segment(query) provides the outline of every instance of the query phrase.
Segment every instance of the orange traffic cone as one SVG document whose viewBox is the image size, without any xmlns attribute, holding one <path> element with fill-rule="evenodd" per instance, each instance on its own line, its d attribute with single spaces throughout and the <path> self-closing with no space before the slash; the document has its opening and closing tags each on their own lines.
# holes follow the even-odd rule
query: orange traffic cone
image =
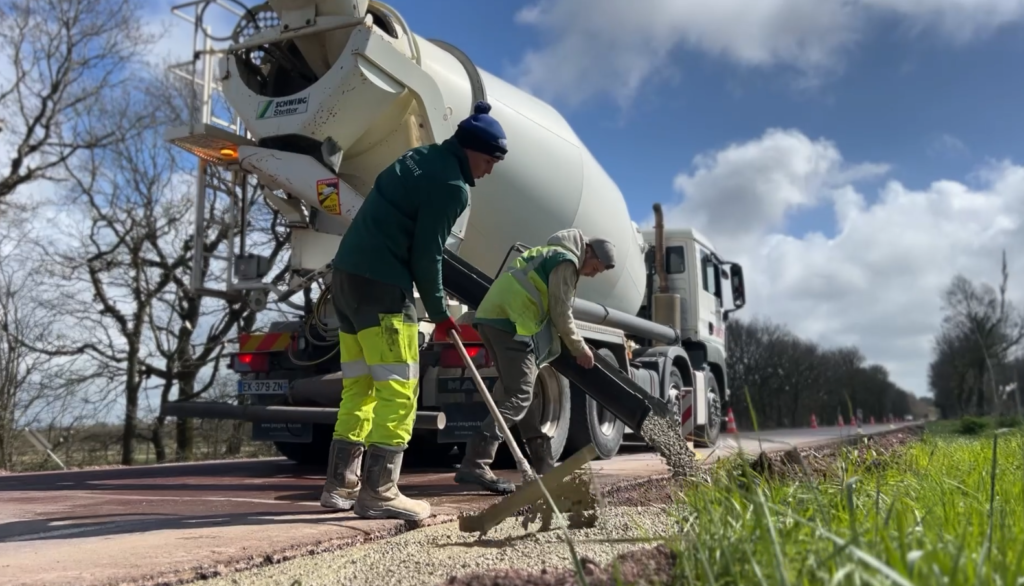
<svg viewBox="0 0 1024 586">
<path fill-rule="evenodd" d="M 812 412 L 811 417 L 810 428 L 813 429 L 817 429 L 818 427 L 815 415 Z"/>
<path fill-rule="evenodd" d="M 843 419 L 841 414 L 839 414 L 838 417 L 837 425 L 838 427 L 842 427 L 844 426 Z"/>
<path fill-rule="evenodd" d="M 732 409 L 729 407 L 727 414 L 727 426 L 726 433 L 737 434 L 738 432 L 737 427 L 736 429 L 735 421 Z"/>
</svg>

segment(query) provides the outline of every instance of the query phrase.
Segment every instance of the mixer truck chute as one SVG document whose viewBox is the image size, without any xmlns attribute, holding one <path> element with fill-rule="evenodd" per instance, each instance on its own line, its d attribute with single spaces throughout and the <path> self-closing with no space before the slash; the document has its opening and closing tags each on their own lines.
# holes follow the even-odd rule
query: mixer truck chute
<svg viewBox="0 0 1024 586">
<path fill-rule="evenodd" d="M 268 333 L 289 335 L 290 344 L 249 345 L 232 357 L 231 368 L 239 374 L 239 405 L 173 403 L 163 406 L 164 415 L 254 420 L 254 438 L 275 442 L 281 452 L 294 460 L 325 462 L 331 427 L 324 423 L 337 408 L 341 384 L 329 275 L 331 258 L 379 172 L 410 148 L 448 138 L 477 100 L 486 100 L 508 135 L 510 153 L 493 172 L 471 189 L 470 206 L 458 222 L 445 252 L 444 282 L 456 320 L 465 323 L 493 280 L 520 253 L 568 226 L 613 241 L 620 260 L 612 271 L 580 282 L 574 311 L 582 336 L 618 369 L 615 373 L 589 373 L 562 360 L 541 369 L 531 414 L 554 438 L 555 456 L 593 442 L 602 458 L 610 458 L 645 416 L 643 392 L 676 410 L 681 426 L 699 444 L 714 444 L 721 426 L 721 409 L 728 396 L 724 322 L 744 302 L 742 267 L 722 260 L 708 240 L 693 230 L 664 231 L 658 207 L 656 230 L 644 233 L 631 221 L 623 194 L 560 114 L 548 104 L 481 69 L 453 45 L 416 36 L 396 10 L 373 0 L 275 0 L 241 11 L 228 48 L 200 50 L 205 90 L 220 89 L 237 122 L 219 125 L 205 99 L 191 125 L 166 131 L 168 140 L 200 157 L 196 231 L 201 238 L 211 170 L 227 170 L 240 189 L 248 189 L 253 177 L 266 204 L 281 213 L 289 232 L 288 284 L 267 283 L 270 268 L 258 250 L 247 250 L 248 210 L 237 193 L 227 192 L 238 222 L 225 257 L 230 266 L 225 287 L 210 286 L 199 271 L 192 276 L 194 290 L 246 301 L 257 311 L 277 302 L 302 312 L 303 318 L 272 323 Z M 418 426 L 409 449 L 420 458 L 444 454 L 463 442 L 488 414 L 461 363 L 451 358 L 449 345 L 432 340 L 432 325 L 422 321 Z M 496 384 L 497 374 L 483 346 L 466 341 L 487 384 Z M 733 309 L 725 310 L 722 278 L 732 280 Z M 188 2 L 202 10 L 218 0 Z M 320 294 L 312 300 L 313 285 L 320 284 Z"/>
</svg>

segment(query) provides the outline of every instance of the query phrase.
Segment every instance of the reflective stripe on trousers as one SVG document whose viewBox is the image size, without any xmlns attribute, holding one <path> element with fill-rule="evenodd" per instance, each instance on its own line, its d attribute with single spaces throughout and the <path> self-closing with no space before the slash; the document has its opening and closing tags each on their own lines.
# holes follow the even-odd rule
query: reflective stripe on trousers
<svg viewBox="0 0 1024 586">
<path fill-rule="evenodd" d="M 380 314 L 380 326 L 363 329 L 356 335 L 339 333 L 343 381 L 342 397 L 334 437 L 351 441 L 394 446 L 407 444 L 411 437 L 413 424 L 415 419 L 419 369 L 418 358 L 418 324 L 406 323 L 402 314 Z"/>
<path fill-rule="evenodd" d="M 343 361 L 341 365 L 343 375 L 343 379 L 360 377 L 369 374 L 374 381 L 400 380 L 410 380 L 418 378 L 419 367 L 418 363 L 406 364 L 381 364 L 369 366 L 363 358 L 349 361 Z"/>
<path fill-rule="evenodd" d="M 339 340 L 343 381 L 339 409 L 334 434 L 334 438 L 357 442 L 363 442 L 371 429 L 373 409 L 376 402 L 373 392 L 373 382 L 363 355 L 363 350 L 356 335 L 339 333 Z"/>
</svg>

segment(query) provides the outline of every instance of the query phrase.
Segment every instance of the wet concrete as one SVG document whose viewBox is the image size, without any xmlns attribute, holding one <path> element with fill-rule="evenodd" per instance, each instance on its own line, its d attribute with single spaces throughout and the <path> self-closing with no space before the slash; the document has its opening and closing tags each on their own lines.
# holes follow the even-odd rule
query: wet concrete
<svg viewBox="0 0 1024 586">
<path fill-rule="evenodd" d="M 25 584 L 174 584 L 391 536 L 406 530 L 404 522 L 363 520 L 350 513 L 336 513 L 319 508 L 318 501 L 325 471 L 278 460 L 236 461 L 0 476 L 0 585 Z M 453 469 L 418 469 L 407 465 L 399 486 L 408 496 L 428 499 L 436 516 L 431 523 L 445 522 L 492 505 L 500 497 L 453 484 Z M 851 433 L 850 427 L 795 430 L 761 434 L 760 441 L 750 433 L 739 439 L 726 435 L 717 450 L 697 449 L 705 461 L 736 451 L 740 445 L 751 454 L 831 441 Z M 627 449 L 613 460 L 592 463 L 596 482 L 605 487 L 668 473 L 668 469 L 655 454 Z M 515 469 L 497 472 L 518 484 L 522 480 Z M 889 425 L 864 427 L 864 433 L 888 431 Z"/>
</svg>

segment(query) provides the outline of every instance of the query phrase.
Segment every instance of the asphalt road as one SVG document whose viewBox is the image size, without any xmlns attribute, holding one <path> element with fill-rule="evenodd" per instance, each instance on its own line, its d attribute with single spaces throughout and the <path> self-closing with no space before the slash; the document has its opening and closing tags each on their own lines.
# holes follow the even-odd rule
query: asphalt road
<svg viewBox="0 0 1024 586">
<path fill-rule="evenodd" d="M 130 583 L 153 584 L 195 579 L 211 569 L 246 569 L 269 559 L 283 559 L 389 536 L 405 531 L 403 522 L 363 520 L 350 513 L 333 513 L 320 508 L 318 502 L 324 471 L 275 459 L 215 462 L 0 476 L 0 585 L 27 584 L 43 585 L 74 584 L 81 586 Z M 453 470 L 405 468 L 400 485 L 405 494 L 431 502 L 437 523 L 450 521 L 463 512 L 480 510 L 496 502 L 499 497 L 453 484 Z M 709 461 L 741 449 L 751 454 L 826 443 L 857 432 L 856 428 L 828 427 L 725 436 L 717 449 L 696 449 L 701 458 Z M 614 459 L 591 464 L 597 482 L 604 486 L 667 473 L 665 466 L 653 453 L 626 450 Z M 892 430 L 890 425 L 863 426 L 862 433 L 871 434 Z M 501 475 L 519 482 L 516 470 L 500 471 Z"/>
</svg>

